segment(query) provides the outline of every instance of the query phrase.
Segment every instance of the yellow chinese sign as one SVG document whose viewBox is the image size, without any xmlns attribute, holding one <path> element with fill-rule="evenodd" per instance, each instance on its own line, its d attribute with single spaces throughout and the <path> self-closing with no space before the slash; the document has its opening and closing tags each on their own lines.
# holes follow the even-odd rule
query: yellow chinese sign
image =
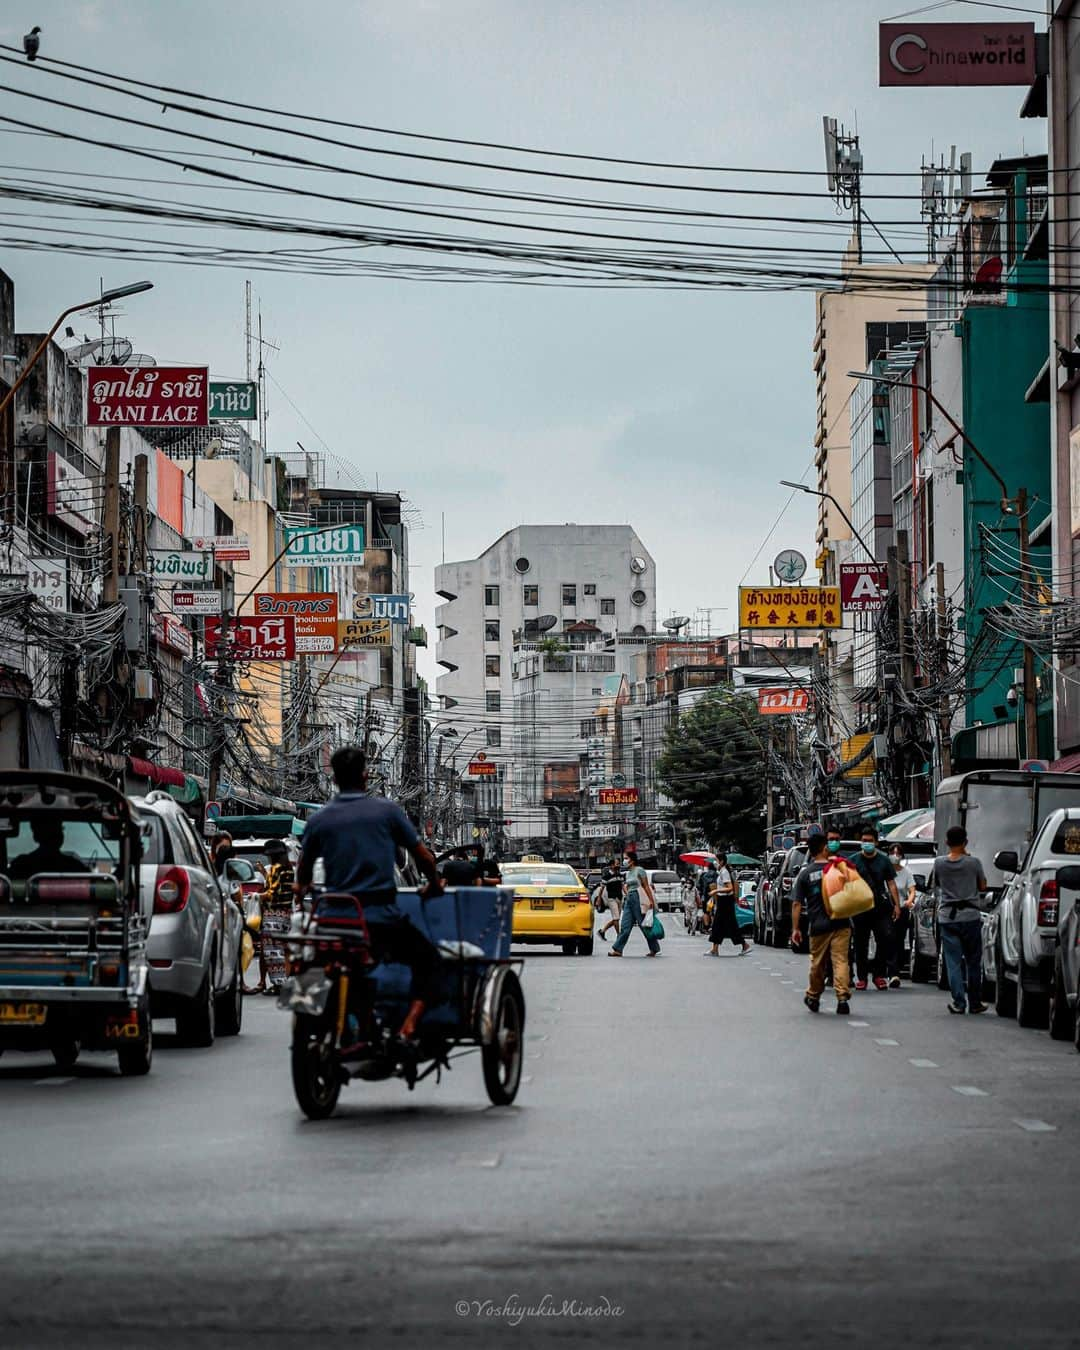
<svg viewBox="0 0 1080 1350">
<path fill-rule="evenodd" d="M 841 624 L 840 592 L 838 587 L 739 587 L 739 627 L 745 629 L 803 629 L 838 628 Z"/>
<path fill-rule="evenodd" d="M 340 649 L 351 648 L 392 646 L 392 625 L 389 619 L 369 619 L 338 620 L 337 627 L 338 645 Z"/>
</svg>

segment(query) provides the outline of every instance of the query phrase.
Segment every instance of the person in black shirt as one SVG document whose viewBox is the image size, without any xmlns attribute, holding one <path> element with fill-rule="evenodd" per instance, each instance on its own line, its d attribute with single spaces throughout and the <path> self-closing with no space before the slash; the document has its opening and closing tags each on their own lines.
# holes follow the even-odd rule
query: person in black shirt
<svg viewBox="0 0 1080 1350">
<path fill-rule="evenodd" d="M 621 921 L 621 904 L 624 892 L 624 882 L 616 862 L 612 862 L 603 870 L 602 883 L 606 897 L 606 906 L 610 916 L 598 932 L 602 941 L 606 942 L 608 929 L 618 929 Z"/>
<path fill-rule="evenodd" d="M 899 898 L 895 881 L 895 869 L 888 856 L 878 848 L 878 835 L 875 826 L 868 824 L 861 831 L 860 854 L 853 860 L 855 868 L 874 894 L 874 908 L 856 916 L 854 922 L 857 978 L 856 990 L 866 990 L 871 972 L 876 990 L 885 990 L 890 984 L 895 988 L 900 987 L 894 927 L 894 923 L 899 914 Z M 872 966 L 869 957 L 870 934 L 875 939 L 875 954 Z"/>
<path fill-rule="evenodd" d="M 831 962 L 833 982 L 837 999 L 837 1014 L 849 1015 L 850 983 L 850 921 L 846 919 L 833 919 L 828 911 L 823 893 L 823 876 L 831 861 L 824 832 L 815 826 L 808 835 L 807 844 L 811 859 L 799 872 L 794 886 L 792 908 L 792 944 L 798 948 L 803 940 L 799 924 L 803 908 L 807 910 L 810 948 L 810 975 L 804 1001 L 810 1011 L 816 1013 L 820 1010 L 820 998 L 824 990 L 827 965 Z"/>
</svg>

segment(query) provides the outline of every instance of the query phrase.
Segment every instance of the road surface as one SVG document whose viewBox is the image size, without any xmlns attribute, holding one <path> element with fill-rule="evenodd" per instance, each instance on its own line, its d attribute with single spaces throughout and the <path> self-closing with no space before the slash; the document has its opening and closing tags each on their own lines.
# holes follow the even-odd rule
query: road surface
<svg viewBox="0 0 1080 1350">
<path fill-rule="evenodd" d="M 806 958 L 765 949 L 712 961 L 672 916 L 662 959 L 649 960 L 636 933 L 622 962 L 528 951 L 526 1079 L 514 1108 L 487 1107 L 476 1057 L 463 1061 L 441 1086 L 350 1085 L 332 1121 L 309 1124 L 294 1105 L 288 1074 L 288 1019 L 266 998 L 247 1001 L 243 1036 L 202 1051 L 174 1047 L 162 1022 L 151 1077 L 120 1080 L 106 1056 L 89 1056 L 65 1074 L 43 1058 L 7 1054 L 0 1065 L 3 1190 L 0 1326 L 10 1347 L 324 1346 L 678 1344 L 757 1346 L 816 1345 L 1063 1347 L 1079 1334 L 1075 1271 L 1080 1252 L 1080 1055 L 997 1017 L 948 1017 L 943 993 L 923 987 L 856 995 L 852 1018 L 807 1014 L 800 999 Z"/>
</svg>

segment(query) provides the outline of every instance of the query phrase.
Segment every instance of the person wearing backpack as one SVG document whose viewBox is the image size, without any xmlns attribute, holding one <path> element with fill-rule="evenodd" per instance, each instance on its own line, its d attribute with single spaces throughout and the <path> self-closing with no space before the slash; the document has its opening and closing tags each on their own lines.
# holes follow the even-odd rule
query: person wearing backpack
<svg viewBox="0 0 1080 1350">
<path fill-rule="evenodd" d="M 810 858 L 796 877 L 792 903 L 792 946 L 801 947 L 803 937 L 799 924 L 803 908 L 807 910 L 810 951 L 810 972 L 804 1002 L 811 1013 L 819 1013 L 821 996 L 824 991 L 827 965 L 831 963 L 832 978 L 837 1000 L 837 1015 L 850 1014 L 850 962 L 851 920 L 832 918 L 823 889 L 824 875 L 829 865 L 838 866 L 829 850 L 825 834 L 819 826 L 811 829 L 806 840 Z"/>
</svg>

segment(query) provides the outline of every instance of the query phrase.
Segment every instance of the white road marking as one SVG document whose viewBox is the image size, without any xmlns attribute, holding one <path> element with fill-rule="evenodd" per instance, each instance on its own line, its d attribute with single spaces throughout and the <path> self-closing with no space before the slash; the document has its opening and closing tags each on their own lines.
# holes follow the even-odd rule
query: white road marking
<svg viewBox="0 0 1080 1350">
<path fill-rule="evenodd" d="M 972 1097 L 985 1097 L 989 1095 L 987 1092 L 975 1086 L 969 1085 L 951 1085 L 953 1091 L 961 1095 Z"/>
<path fill-rule="evenodd" d="M 782 985 L 789 986 L 793 985 L 793 980 L 782 980 Z"/>
<path fill-rule="evenodd" d="M 899 1042 L 895 1039 L 883 1038 L 875 1038 L 875 1043 L 881 1046 L 892 1047 L 898 1046 Z"/>
<path fill-rule="evenodd" d="M 1056 1132 L 1057 1127 L 1039 1119 L 1031 1118 L 1016 1118 L 1013 1123 L 1017 1125 L 1022 1129 L 1026 1131 L 1035 1133 L 1046 1132 Z"/>
<path fill-rule="evenodd" d="M 526 1084 L 533 1082 L 533 1075 L 522 1075 L 521 1079 L 521 1083 Z"/>
<path fill-rule="evenodd" d="M 771 977 L 778 978 L 782 978 L 782 972 L 771 972 Z"/>
<path fill-rule="evenodd" d="M 853 1028 L 864 1028 L 869 1027 L 869 1023 L 865 1021 L 854 1020 L 850 1020 L 848 1025 Z"/>
<path fill-rule="evenodd" d="M 912 1058 L 908 1062 L 917 1068 L 938 1068 L 939 1066 L 935 1061 L 923 1058 Z"/>
<path fill-rule="evenodd" d="M 35 1080 L 34 1086 L 56 1087 L 65 1085 L 75 1081 L 74 1077 L 55 1077 L 39 1080 Z"/>
<path fill-rule="evenodd" d="M 476 1155 L 458 1155 L 455 1159 L 455 1163 L 460 1166 L 467 1166 L 489 1168 L 494 1168 L 498 1166 L 501 1160 L 501 1154 L 484 1156 Z"/>
</svg>

